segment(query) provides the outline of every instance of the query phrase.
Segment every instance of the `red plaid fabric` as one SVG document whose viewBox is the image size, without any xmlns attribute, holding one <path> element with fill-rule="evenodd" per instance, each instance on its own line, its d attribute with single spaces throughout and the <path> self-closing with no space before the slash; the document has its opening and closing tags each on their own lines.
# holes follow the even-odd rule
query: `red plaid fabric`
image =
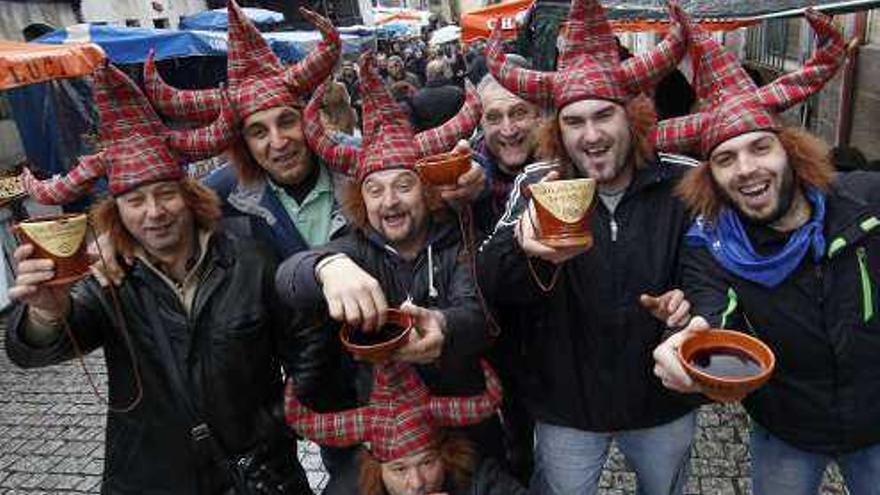
<svg viewBox="0 0 880 495">
<path fill-rule="evenodd" d="M 728 52 L 707 33 L 696 26 L 692 32 L 692 55 L 695 73 L 694 85 L 699 99 L 699 112 L 682 118 L 669 119 L 660 123 L 653 136 L 656 148 L 666 152 L 696 153 L 706 159 L 713 149 L 725 141 L 747 132 L 778 129 L 777 114 L 797 104 L 818 91 L 836 72 L 846 58 L 846 46 L 843 36 L 834 26 L 829 17 L 809 9 L 805 15 L 819 38 L 816 51 L 800 70 L 783 76 L 762 88 L 758 88 L 733 54 Z"/>
<path fill-rule="evenodd" d="M 303 15 L 312 20 L 322 33 L 323 40 L 308 56 L 298 63 L 288 68 L 284 67 L 257 29 L 243 13 L 235 1 L 231 0 L 227 3 L 229 20 L 228 38 L 227 91 L 237 118 L 243 120 L 255 112 L 280 106 L 303 107 L 305 96 L 330 74 L 341 52 L 341 40 L 338 33 L 327 20 L 306 10 Z M 162 113 L 173 118 L 193 122 L 201 122 L 215 117 L 221 105 L 221 88 L 183 91 L 173 88 L 163 81 L 157 71 L 151 56 L 143 69 L 147 94 Z"/>
<path fill-rule="evenodd" d="M 510 91 L 528 100 L 544 105 L 552 103 L 557 110 L 572 102 L 588 99 L 602 99 L 623 102 L 654 86 L 660 79 L 673 70 L 685 53 L 687 40 L 684 12 L 674 3 L 669 2 L 669 10 L 673 23 L 666 38 L 654 49 L 621 62 L 617 43 L 599 0 L 574 0 L 563 35 L 557 72 L 540 72 L 521 68 L 507 61 L 502 49 L 500 21 L 496 26 L 487 48 L 487 63 L 493 76 Z"/>
<path fill-rule="evenodd" d="M 308 144 L 322 160 L 333 171 L 347 175 L 354 175 L 357 169 L 357 165 L 360 155 L 360 149 L 353 146 L 337 143 L 325 133 L 321 123 L 320 108 L 329 84 L 325 83 L 318 87 L 304 110 L 303 129 Z"/>
<path fill-rule="evenodd" d="M 38 181 L 28 172 L 24 179 L 25 188 L 37 201 L 47 204 L 65 204 L 86 192 L 97 178 L 107 175 L 110 192 L 115 195 L 122 194 L 150 182 L 181 179 L 184 175 L 182 166 L 186 159 L 201 159 L 211 155 L 218 142 L 227 147 L 234 137 L 234 126 L 232 113 L 226 104 L 211 125 L 200 129 L 173 131 L 165 127 L 144 95 L 132 80 L 115 67 L 109 65 L 98 70 L 94 77 L 94 96 L 100 115 L 100 139 L 103 150 L 93 156 L 85 157 L 66 176 L 57 176 L 45 181 Z"/>
<path fill-rule="evenodd" d="M 433 397 L 410 364 L 394 363 L 379 365 L 374 368 L 374 384 L 368 405 L 357 409 L 333 413 L 317 413 L 309 410 L 297 399 L 292 382 L 288 381 L 285 393 L 286 417 L 288 424 L 301 435 L 322 445 L 349 446 L 364 443 L 379 462 L 386 462 L 419 452 L 436 444 L 438 427 L 462 426 L 477 423 L 494 414 L 501 400 L 502 391 L 499 379 L 487 362 L 481 361 L 486 383 L 484 394 L 472 397 Z"/>
<path fill-rule="evenodd" d="M 416 134 L 410 123 L 407 115 L 394 99 L 373 65 L 372 54 L 365 54 L 360 58 L 361 72 L 360 80 L 363 110 L 363 147 L 359 149 L 335 143 L 320 123 L 319 108 L 325 90 L 320 87 L 306 107 L 304 132 L 310 147 L 335 170 L 353 174 L 358 182 L 375 171 L 397 168 L 413 169 L 417 160 L 422 157 L 448 151 L 453 148 L 458 140 L 469 136 L 479 123 L 482 108 L 474 87 L 468 83 L 465 101 L 457 114 L 439 127 Z"/>
</svg>

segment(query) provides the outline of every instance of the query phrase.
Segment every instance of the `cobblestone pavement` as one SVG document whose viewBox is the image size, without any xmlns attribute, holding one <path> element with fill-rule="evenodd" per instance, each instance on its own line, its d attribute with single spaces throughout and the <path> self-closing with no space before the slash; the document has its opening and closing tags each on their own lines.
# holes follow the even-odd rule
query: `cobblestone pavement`
<svg viewBox="0 0 880 495">
<path fill-rule="evenodd" d="M 36 370 L 21 370 L 11 365 L 4 352 L 0 352 L 0 495 L 48 493 L 57 494 L 98 493 L 104 454 L 103 431 L 105 423 L 104 406 L 94 394 L 78 362 Z M 685 490 L 688 495 L 750 495 L 751 491 L 748 479 L 749 459 L 746 443 L 749 420 L 739 405 L 714 405 L 702 408 L 698 417 L 699 426 L 692 457 L 692 475 Z M 635 492 L 635 476 L 627 467 L 621 455 L 615 450 L 608 461 L 600 482 L 602 495 L 629 495 Z M 298 454 L 317 493 L 325 484 L 326 478 L 315 444 L 302 444 Z M 86 367 L 102 391 L 106 377 L 101 353 L 97 352 L 85 359 Z M 823 494 L 844 494 L 836 470 L 830 470 L 822 490 Z"/>
</svg>

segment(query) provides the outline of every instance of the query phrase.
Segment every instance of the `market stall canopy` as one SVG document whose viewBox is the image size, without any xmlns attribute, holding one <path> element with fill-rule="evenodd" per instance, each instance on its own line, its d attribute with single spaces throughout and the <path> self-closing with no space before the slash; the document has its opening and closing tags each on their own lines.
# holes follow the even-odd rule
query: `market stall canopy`
<svg viewBox="0 0 880 495">
<path fill-rule="evenodd" d="M 441 45 L 446 43 L 459 41 L 461 36 L 461 28 L 454 25 L 449 25 L 438 29 L 432 33 L 429 42 L 430 45 Z"/>
<path fill-rule="evenodd" d="M 180 30 L 195 30 L 226 31 L 228 28 L 228 13 L 226 8 L 222 8 L 202 12 L 181 18 L 179 26 Z M 284 16 L 282 13 L 265 9 L 244 7 L 242 9 L 246 17 L 259 27 L 280 23 L 284 21 Z"/>
<path fill-rule="evenodd" d="M 732 0 L 678 0 L 679 5 L 696 21 L 709 30 L 730 30 L 749 25 L 761 19 L 796 16 L 801 15 L 808 6 L 827 13 L 839 13 L 870 9 L 880 5 L 880 0 L 770 0 L 754 1 Z M 518 29 L 525 21 L 534 0 L 510 0 L 502 3 L 464 13 L 461 17 L 462 41 L 468 43 L 480 38 L 488 39 L 497 19 L 501 19 L 504 36 L 508 39 L 515 37 Z M 614 26 L 615 31 L 650 31 L 663 30 L 668 17 L 664 0 L 603 0 L 602 4 L 606 8 L 608 17 Z"/>
<path fill-rule="evenodd" d="M 35 41 L 40 43 L 53 44 L 65 44 L 73 42 L 89 41 L 98 45 L 104 50 L 112 62 L 119 64 L 141 63 L 145 61 L 150 50 L 155 48 L 157 60 L 196 56 L 225 56 L 227 51 L 227 33 L 219 31 L 185 31 L 86 24 L 79 24 L 47 34 Z M 303 58 L 320 40 L 321 36 L 317 30 L 263 33 L 272 48 L 285 64 L 294 62 Z M 342 34 L 343 53 L 358 53 L 362 45 L 372 39 L 369 34 L 358 32 L 352 34 Z"/>
<path fill-rule="evenodd" d="M 54 79 L 78 77 L 89 73 L 106 58 L 104 51 L 97 45 L 90 43 L 80 43 L 61 46 L 47 46 L 0 40 L 0 89 L 7 89 Z"/>
</svg>

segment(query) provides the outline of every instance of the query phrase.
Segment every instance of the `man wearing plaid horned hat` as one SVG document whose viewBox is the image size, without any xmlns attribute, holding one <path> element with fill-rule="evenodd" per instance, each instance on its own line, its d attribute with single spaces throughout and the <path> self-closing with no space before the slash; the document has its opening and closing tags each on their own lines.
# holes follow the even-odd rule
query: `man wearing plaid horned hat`
<svg viewBox="0 0 880 495">
<path fill-rule="evenodd" d="M 305 132 L 310 144 L 327 163 L 356 164 L 357 172 L 351 186 L 343 191 L 343 206 L 355 230 L 316 249 L 295 254 L 282 264 L 277 275 L 277 286 L 283 301 L 300 308 L 324 307 L 331 318 L 370 331 L 381 326 L 382 313 L 389 307 L 399 307 L 413 316 L 422 332 L 412 332 L 410 341 L 397 352 L 395 360 L 419 364 L 418 371 L 432 391 L 442 395 L 471 393 L 482 381 L 476 357 L 489 345 L 485 319 L 476 292 L 469 263 L 462 262 L 464 246 L 457 221 L 435 190 L 424 183 L 414 169 L 417 158 L 450 150 L 461 137 L 469 135 L 480 120 L 479 98 L 469 84 L 464 105 L 457 115 L 439 127 L 416 134 L 401 107 L 397 105 L 374 67 L 371 53 L 361 57 L 361 90 L 364 112 L 364 144 L 360 149 L 333 142 L 316 116 L 325 86 L 320 87 L 306 109 Z M 469 429 L 483 450 L 500 450 L 497 421 L 490 419 Z M 363 384 L 369 384 L 370 365 L 343 360 L 352 371 L 342 373 L 343 386 L 349 388 L 358 376 Z M 369 391 L 359 390 L 355 399 L 366 400 Z"/>
<path fill-rule="evenodd" d="M 106 358 L 109 402 L 102 493 L 219 494 L 223 493 L 308 494 L 308 481 L 295 456 L 295 445 L 280 416 L 283 390 L 278 367 L 281 363 L 306 398 L 318 387 L 314 370 L 327 353 L 324 334 L 311 330 L 304 311 L 295 313 L 278 304 L 273 284 L 275 265 L 272 255 L 252 242 L 234 238 L 213 227 L 220 216 L 219 200 L 213 192 L 184 175 L 184 161 L 210 156 L 212 149 L 234 138 L 234 119 L 224 103 L 214 123 L 202 129 L 173 131 L 165 127 L 136 85 L 119 70 L 109 65 L 95 73 L 95 96 L 101 120 L 102 151 L 84 158 L 66 175 L 39 182 L 27 173 L 23 182 L 28 193 L 44 204 L 64 204 L 87 192 L 94 180 L 107 176 L 110 195 L 92 211 L 99 233 L 107 233 L 116 253 L 135 259 L 117 290 L 105 291 L 93 276 L 67 285 L 45 285 L 56 274 L 52 260 L 34 258 L 34 246 L 26 242 L 16 250 L 17 276 L 9 297 L 18 303 L 6 326 L 5 348 L 12 361 L 25 368 L 55 364 L 102 347 Z"/>
<path fill-rule="evenodd" d="M 471 442 L 449 432 L 447 428 L 476 423 L 496 413 L 501 397 L 501 384 L 493 371 L 484 360 L 485 390 L 466 397 L 439 397 L 432 394 L 410 364 L 392 363 L 377 366 L 374 370 L 374 383 L 368 404 L 359 408 L 333 413 L 315 413 L 303 405 L 297 397 L 293 386 L 289 385 L 286 391 L 286 411 L 288 423 L 298 433 L 322 445 L 350 446 L 363 445 L 358 461 L 357 490 L 349 492 L 361 495 L 420 495 L 424 494 L 523 495 L 527 492 L 491 459 L 477 459 Z"/>
<path fill-rule="evenodd" d="M 176 120 L 199 123 L 216 115 L 224 94 L 229 97 L 240 126 L 232 145 L 216 152 L 226 151 L 232 166 L 223 167 L 206 177 L 205 183 L 217 192 L 223 202 L 224 216 L 238 219 L 227 223 L 248 236 L 255 236 L 273 247 L 280 259 L 302 250 L 325 243 L 346 224 L 334 197 L 335 172 L 346 173 L 350 171 L 325 168 L 308 146 L 303 135 L 303 108 L 310 92 L 330 75 L 340 55 L 342 43 L 339 34 L 328 20 L 305 9 L 300 10 L 322 33 L 323 39 L 303 60 L 289 67 L 284 67 L 265 40 L 234 0 L 230 0 L 227 5 L 229 19 L 227 84 L 225 88 L 183 91 L 170 87 L 162 79 L 151 56 L 145 65 L 145 85 L 148 96 L 161 113 Z"/>
<path fill-rule="evenodd" d="M 675 358 L 675 349 L 685 337 L 709 326 L 731 328 L 750 333 L 767 343 L 776 355 L 776 368 L 769 382 L 742 401 L 752 420 L 751 448 L 753 488 L 756 494 L 816 494 L 828 461 L 835 459 L 852 494 L 876 494 L 880 481 L 880 407 L 878 401 L 880 366 L 880 311 L 877 288 L 880 275 L 880 175 L 860 172 L 834 175 L 827 146 L 805 130 L 782 126 L 778 114 L 818 92 L 844 62 L 848 50 L 842 35 L 826 16 L 807 10 L 806 16 L 817 35 L 817 49 L 803 67 L 759 89 L 733 56 L 703 32 L 693 33 L 695 84 L 701 107 L 691 116 L 662 122 L 657 131 L 657 145 L 663 149 L 694 152 L 704 161 L 680 183 L 679 194 L 699 216 L 687 233 L 683 255 L 683 285 L 697 315 L 687 329 L 658 346 L 656 373 L 667 387 L 682 391 L 698 391 Z"/>
<path fill-rule="evenodd" d="M 500 50 L 500 33 L 495 33 L 487 48 L 487 62 L 494 78 L 512 92 L 554 110 L 539 138 L 540 152 L 551 161 L 528 165 L 516 181 L 504 215 L 478 254 L 478 283 L 499 314 L 524 310 L 530 317 L 527 331 L 520 331 L 509 348 L 520 349 L 517 369 L 511 371 L 513 392 L 521 397 L 535 420 L 535 468 L 531 488 L 541 494 L 597 493 L 599 476 L 613 439 L 636 470 L 640 494 L 682 493 L 694 427 L 693 406 L 664 388 L 652 374 L 652 351 L 668 329 L 688 321 L 688 304 L 676 286 L 679 242 L 687 223 L 685 208 L 672 192 L 685 167 L 668 157 L 658 158 L 650 145 L 649 130 L 655 121 L 653 105 L 644 93 L 673 69 L 686 51 L 687 21 L 678 6 L 670 4 L 671 21 L 667 37 L 652 50 L 623 60 L 602 6 L 595 0 L 574 0 L 561 42 L 557 72 L 532 72 L 509 63 Z M 522 189 L 541 180 L 589 177 L 597 182 L 597 203 L 591 221 L 594 242 L 592 248 L 552 248 L 537 240 Z M 514 337 L 502 331 L 501 340 Z"/>
</svg>

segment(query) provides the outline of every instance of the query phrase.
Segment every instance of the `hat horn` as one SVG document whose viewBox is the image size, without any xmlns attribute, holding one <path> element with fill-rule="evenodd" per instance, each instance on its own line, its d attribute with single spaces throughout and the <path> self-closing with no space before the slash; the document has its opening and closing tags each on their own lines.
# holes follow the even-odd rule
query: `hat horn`
<svg viewBox="0 0 880 495">
<path fill-rule="evenodd" d="M 95 180 L 105 175 L 107 166 L 103 158 L 103 154 L 100 152 L 93 155 L 82 157 L 76 166 L 63 176 L 56 175 L 49 179 L 41 181 L 35 178 L 28 168 L 23 171 L 22 179 L 24 190 L 39 203 L 50 205 L 58 205 L 65 204 L 88 192 Z"/>
<path fill-rule="evenodd" d="M 209 122 L 216 118 L 221 105 L 221 96 L 222 90 L 217 88 L 197 90 L 179 90 L 166 83 L 158 71 L 155 62 L 155 50 L 151 50 L 144 66 L 144 82 L 145 92 L 152 103 L 162 115 L 175 119 L 199 122 Z"/>
<path fill-rule="evenodd" d="M 846 58 L 847 48 L 843 35 L 833 24 L 831 17 L 809 9 L 805 13 L 807 19 L 818 36 L 817 48 L 813 56 L 806 62 L 800 70 L 787 74 L 758 90 L 759 99 L 769 110 L 779 113 L 803 101 L 820 90 L 827 81 L 833 77 Z"/>
<path fill-rule="evenodd" d="M 308 92 L 316 87 L 330 75 L 341 53 L 341 39 L 338 32 L 329 20 L 307 9 L 301 7 L 299 10 L 302 15 L 321 32 L 323 38 L 319 45 L 300 62 L 288 68 L 285 72 L 286 83 L 298 92 Z"/>
<path fill-rule="evenodd" d="M 527 100 L 543 106 L 553 101 L 553 73 L 537 71 L 522 68 L 508 61 L 502 49 L 501 28 L 501 21 L 496 19 L 496 25 L 486 49 L 486 61 L 492 76 L 507 89 L 513 93 Z"/>
<path fill-rule="evenodd" d="M 292 380 L 289 378 L 285 390 L 285 414 L 288 425 L 301 435 L 321 445 L 338 446 L 342 447 L 360 444 L 366 440 L 365 435 L 367 431 L 366 416 L 363 408 L 353 409 L 339 412 L 325 413 L 317 413 L 304 406 L 297 398 Z"/>
<path fill-rule="evenodd" d="M 431 397 L 429 407 L 433 420 L 440 426 L 459 426 L 467 424 L 473 424 L 479 422 L 495 413 L 502 399 L 502 389 L 499 378 L 487 361 L 481 359 L 480 363 L 485 377 L 485 392 L 477 397 Z"/>
<path fill-rule="evenodd" d="M 622 75 L 619 80 L 627 85 L 627 89 L 631 95 L 636 95 L 652 88 L 664 77 L 674 70 L 686 52 L 690 22 L 685 12 L 674 1 L 668 1 L 667 6 L 671 21 L 669 32 L 662 42 L 649 51 L 632 57 L 624 61 L 620 68 Z"/>
<path fill-rule="evenodd" d="M 172 130 L 168 133 L 170 147 L 186 155 L 192 159 L 204 159 L 218 154 L 229 148 L 236 138 L 237 132 L 235 114 L 224 93 L 220 91 L 220 107 L 215 119 L 210 125 L 204 127 L 192 129 Z"/>
</svg>

